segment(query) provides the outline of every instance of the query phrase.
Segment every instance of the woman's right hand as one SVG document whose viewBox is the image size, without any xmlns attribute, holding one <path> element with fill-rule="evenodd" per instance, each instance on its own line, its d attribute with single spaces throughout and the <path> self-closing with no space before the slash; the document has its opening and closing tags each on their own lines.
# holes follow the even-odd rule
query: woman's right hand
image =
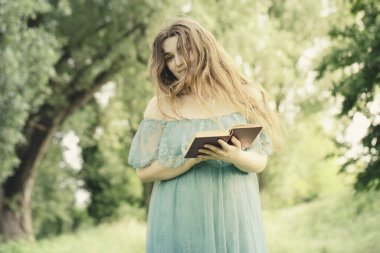
<svg viewBox="0 0 380 253">
<path fill-rule="evenodd" d="M 191 167 L 201 162 L 206 161 L 211 159 L 213 158 L 206 157 L 208 158 L 200 157 L 198 158 L 186 158 L 187 162 Z M 189 145 L 192 143 L 187 144 Z M 188 145 L 186 148 L 187 150 Z"/>
</svg>

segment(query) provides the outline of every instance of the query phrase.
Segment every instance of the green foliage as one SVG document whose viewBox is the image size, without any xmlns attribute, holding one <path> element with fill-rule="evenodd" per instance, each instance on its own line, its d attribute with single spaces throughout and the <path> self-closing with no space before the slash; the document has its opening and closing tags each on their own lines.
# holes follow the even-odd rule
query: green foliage
<svg viewBox="0 0 380 253">
<path fill-rule="evenodd" d="M 265 86 L 275 101 L 277 108 L 286 111 L 285 95 L 304 85 L 307 74 L 297 67 L 300 58 L 316 37 L 325 34 L 328 23 L 320 18 L 321 2 L 317 1 L 213 1 L 158 1 L 116 0 L 78 1 L 74 0 L 54 1 L 37 0 L 33 2 L 25 0 L 9 1 L 0 0 L 0 111 L 0 155 L 5 157 L 0 170 L 0 181 L 4 180 L 17 166 L 18 160 L 15 150 L 16 145 L 21 144 L 25 133 L 38 126 L 26 125 L 39 119 L 38 111 L 42 104 L 57 108 L 69 107 L 73 98 L 94 92 L 111 79 L 116 85 L 115 94 L 105 108 L 93 101 L 82 107 L 65 121 L 53 139 L 37 175 L 33 197 L 34 228 L 38 238 L 69 232 L 92 222 L 102 222 L 120 217 L 126 202 L 133 207 L 143 204 L 143 186 L 127 163 L 128 151 L 148 100 L 154 95 L 154 89 L 147 71 L 150 44 L 157 31 L 169 17 L 176 17 L 186 3 L 192 7 L 186 12 L 198 20 L 214 33 L 219 41 L 246 74 Z M 299 117 L 297 123 L 291 126 L 287 150 L 283 155 L 272 158 L 262 182 L 268 203 L 276 198 L 278 203 L 267 205 L 277 207 L 312 200 L 317 197 L 330 194 L 341 187 L 333 161 L 324 161 L 326 150 L 335 149 L 314 123 L 319 118 L 306 116 L 321 109 L 321 105 L 310 102 L 311 97 L 304 97 L 292 105 L 306 117 Z M 79 173 L 63 162 L 60 144 L 64 135 L 72 130 L 79 137 L 82 150 L 83 168 Z M 85 243 L 79 239 L 72 248 L 60 247 L 73 239 L 69 236 L 56 244 L 42 240 L 43 248 L 27 245 L 31 252 L 51 252 L 85 251 L 80 245 Z M 87 209 L 78 209 L 74 204 L 74 193 L 80 189 L 85 189 L 91 193 Z M 98 247 L 108 250 L 110 245 L 104 244 Z M 139 245 L 133 252 L 143 251 Z M 15 245 L 15 252 L 23 252 Z M 103 241 L 94 235 L 95 241 Z"/>
<path fill-rule="evenodd" d="M 98 175 L 99 184 L 109 183 L 110 187 L 100 192 L 94 192 L 92 206 L 97 201 L 96 210 L 102 210 L 105 201 L 109 197 L 115 208 L 103 215 L 101 219 L 106 219 L 105 215 L 113 215 L 120 204 L 126 202 L 137 205 L 141 202 L 142 187 L 133 170 L 127 167 L 127 146 L 137 120 L 137 115 L 141 115 L 141 108 L 152 93 L 146 92 L 148 86 L 146 68 L 148 48 L 145 36 L 151 19 L 163 14 L 166 2 L 117 0 L 111 1 L 48 1 L 40 0 L 32 2 L 24 0 L 8 1 L 0 0 L 0 109 L 2 113 L 0 117 L 0 154 L 2 161 L 0 172 L 0 183 L 17 169 L 20 162 L 16 148 L 20 149 L 33 147 L 35 143 L 29 143 L 31 134 L 37 129 L 46 129 L 46 125 L 35 123 L 46 118 L 53 119 L 59 112 L 70 113 L 76 98 L 91 94 L 109 80 L 128 80 L 118 86 L 126 86 L 124 95 L 133 92 L 142 96 L 130 100 L 133 106 L 129 108 L 120 107 L 124 98 L 118 97 L 118 108 L 112 107 L 113 112 L 133 110 L 130 114 L 107 114 L 107 121 L 102 122 L 96 112 L 86 109 L 71 121 L 67 122 L 53 139 L 37 175 L 36 184 L 33 197 L 34 228 L 38 238 L 70 231 L 84 223 L 90 222 L 86 213 L 74 208 L 74 193 L 82 187 L 81 176 L 71 170 L 62 160 L 60 143 L 64 134 L 72 130 L 77 131 L 83 148 L 94 146 L 98 147 L 100 156 L 105 162 L 100 170 L 106 172 Z M 106 136 L 101 140 L 91 139 L 96 127 L 106 128 Z M 42 108 L 52 109 L 48 114 L 41 114 Z M 125 122 L 117 127 L 111 124 L 116 121 Z M 94 131 L 80 132 L 92 125 Z M 134 108 L 139 108 L 139 113 L 134 113 Z M 88 164 L 88 171 L 95 170 Z"/>
<path fill-rule="evenodd" d="M 301 61 L 306 51 L 315 46 L 315 40 L 327 34 L 330 20 L 337 20 L 339 15 L 331 15 L 322 19 L 321 14 L 323 7 L 320 1 L 270 1 L 266 2 L 252 1 L 226 1 L 221 2 L 209 1 L 205 4 L 198 1 L 192 1 L 192 8 L 189 14 L 197 19 L 215 34 L 217 39 L 226 49 L 233 59 L 246 74 L 255 81 L 260 82 L 268 91 L 276 107 L 284 117 L 293 114 L 295 118 L 286 122 L 289 135 L 286 137 L 285 148 L 275 156 L 271 157 L 267 169 L 260 177 L 260 182 L 265 206 L 276 207 L 287 206 L 332 194 L 344 185 L 341 177 L 337 176 L 338 168 L 334 160 L 327 160 L 326 156 L 335 149 L 328 137 L 319 127 L 319 121 L 324 114 L 318 112 L 326 109 L 325 101 L 317 99 L 324 90 L 317 87 L 315 93 L 305 94 L 302 89 L 312 70 L 310 66 L 303 66 Z"/>
<path fill-rule="evenodd" d="M 56 137 L 51 145 L 46 158 L 43 162 L 36 178 L 35 186 L 33 190 L 33 203 L 32 207 L 34 220 L 33 225 L 34 231 L 37 238 L 41 238 L 49 236 L 56 235 L 63 233 L 72 232 L 76 227 L 72 216 L 76 211 L 74 194 L 78 186 L 74 179 L 76 172 L 62 163 L 62 150 L 59 144 L 60 138 Z"/>
<path fill-rule="evenodd" d="M 137 207 L 140 204 L 142 196 L 142 185 L 135 173 L 132 169 L 128 167 L 125 148 L 127 144 L 125 136 L 129 136 L 129 131 L 126 110 L 120 100 L 122 97 L 118 95 L 103 109 L 98 106 L 100 105 L 92 104 L 96 115 L 92 123 L 88 123 L 87 130 L 82 132 L 83 140 L 82 145 L 82 156 L 84 165 L 80 173 L 80 177 L 84 183 L 83 188 L 90 193 L 90 202 L 87 208 L 90 216 L 98 223 L 118 218 L 118 211 L 121 204 L 126 202 Z M 92 143 L 86 140 L 92 140 Z"/>
<path fill-rule="evenodd" d="M 63 137 L 70 131 L 80 131 L 88 125 L 94 118 L 89 106 L 85 108 L 85 114 L 80 113 L 78 116 L 83 120 L 79 120 L 75 116 L 69 119 L 63 126 L 61 130 L 53 138 L 46 156 L 37 172 L 32 196 L 33 224 L 34 233 L 37 239 L 55 236 L 61 234 L 73 232 L 81 228 L 90 226 L 94 223 L 93 218 L 89 216 L 85 206 L 78 206 L 76 198 L 77 191 L 83 189 L 83 184 L 78 169 L 74 169 L 63 157 L 63 153 L 66 151 L 62 144 Z M 82 135 L 83 139 L 88 136 Z M 76 121 L 74 125 L 72 121 Z"/>
<path fill-rule="evenodd" d="M 196 17 L 209 29 L 213 32 L 218 40 L 226 49 L 233 59 L 237 63 L 247 76 L 260 83 L 266 88 L 279 109 L 285 101 L 285 95 L 296 88 L 303 85 L 307 74 L 297 68 L 298 61 L 305 50 L 312 46 L 315 38 L 325 33 L 327 29 L 327 21 L 320 19 L 321 5 L 319 1 L 276 1 L 238 1 L 228 0 L 228 1 L 200 3 L 200 1 L 192 1 L 193 9 L 189 14 Z M 282 5 L 282 15 L 273 16 L 272 9 Z M 308 10 L 307 16 L 305 10 Z"/>
<path fill-rule="evenodd" d="M 369 110 L 369 105 L 374 102 L 375 95 L 380 93 L 375 86 L 379 86 L 380 76 L 380 2 L 372 0 L 351 1 L 351 17 L 343 27 L 335 26 L 331 29 L 330 34 L 333 44 L 332 48 L 329 53 L 325 56 L 319 65 L 318 69 L 320 78 L 331 73 L 335 73 L 331 90 L 332 96 L 343 97 L 342 107 L 338 117 L 352 119 L 356 112 L 360 112 L 366 116 L 371 122 L 367 135 L 361 140 L 364 148 L 358 157 L 350 158 L 343 166 L 342 170 L 348 171 L 354 164 L 357 168 L 357 180 L 354 187 L 358 190 L 369 189 L 374 188 L 380 190 L 380 161 L 379 157 L 380 147 L 379 136 L 380 138 L 380 127 L 378 119 L 378 112 L 374 113 Z M 365 161 L 365 169 L 360 169 L 360 165 L 363 161 L 362 157 L 369 157 L 369 161 Z M 339 143 L 342 148 L 346 145 L 342 143 Z"/>
<path fill-rule="evenodd" d="M 98 103 L 92 102 L 67 120 L 58 134 L 54 138 L 38 173 L 33 194 L 34 231 L 38 239 L 64 233 L 71 232 L 81 227 L 91 225 L 93 221 L 97 223 L 115 219 L 125 214 L 122 210 L 124 202 L 134 206 L 139 206 L 142 201 L 142 185 L 135 173 L 127 164 L 127 150 L 131 137 L 127 119 L 129 113 L 120 99 L 124 99 L 121 92 L 115 91 L 116 95 L 105 108 L 101 108 Z M 82 149 L 82 158 L 83 166 L 80 171 L 75 170 L 63 161 L 62 152 L 64 151 L 60 144 L 64 135 L 71 131 L 78 135 Z M 77 190 L 86 190 L 91 194 L 88 204 L 81 208 L 76 206 L 74 196 Z M 120 90 L 124 87 L 119 84 Z"/>
<path fill-rule="evenodd" d="M 379 234 L 380 209 L 379 192 L 367 192 L 363 194 L 354 194 L 346 192 L 311 202 L 277 210 L 264 210 L 265 229 L 270 252 L 277 253 L 319 252 L 336 253 L 378 252 L 380 250 L 378 242 Z M 88 253 L 106 252 L 113 253 L 131 252 L 132 253 L 145 252 L 145 242 L 146 224 L 139 222 L 132 218 L 127 217 L 117 223 L 103 224 L 95 228 L 81 230 L 74 234 L 68 235 L 62 235 L 56 238 L 40 240 L 36 242 L 29 242 L 21 241 L 0 245 L 0 253 L 48 253 L 52 252 L 61 253 L 77 252 Z M 130 213 L 135 213 L 139 210 L 131 208 Z"/>
<path fill-rule="evenodd" d="M 267 208 L 277 208 L 286 206 L 290 206 L 304 202 L 309 202 L 317 198 L 324 197 L 334 194 L 344 188 L 346 180 L 342 175 L 338 175 L 339 168 L 335 158 L 327 159 L 328 154 L 334 150 L 334 146 L 320 126 L 320 122 L 321 114 L 315 114 L 300 118 L 296 118 L 298 123 L 288 127 L 285 149 L 281 151 L 281 156 L 270 159 L 266 169 L 261 176 L 263 186 L 264 190 L 262 192 L 263 206 Z"/>
<path fill-rule="evenodd" d="M 104 159 L 101 154 L 97 148 L 97 145 L 92 147 L 88 147 L 83 149 L 82 154 L 83 160 L 85 163 L 83 170 L 83 176 L 86 190 L 92 193 L 91 197 L 91 201 L 88 207 L 88 211 L 90 216 L 94 218 L 97 223 L 104 219 L 112 216 L 118 206 L 119 200 L 117 197 L 117 192 L 112 191 L 114 178 L 118 178 L 114 175 L 100 170 L 104 165 Z"/>
<path fill-rule="evenodd" d="M 103 224 L 95 228 L 95 227 L 83 229 L 73 234 L 62 235 L 58 237 L 49 239 L 45 239 L 33 242 L 29 241 L 18 241 L 0 245 L 0 253 L 69 253 L 73 252 L 90 253 L 101 253 L 106 252 L 113 253 L 141 253 L 145 252 L 145 244 L 146 224 L 128 216 L 116 223 Z M 139 212 L 139 210 L 134 209 L 134 212 Z"/>
<path fill-rule="evenodd" d="M 379 192 L 365 192 L 358 195 L 350 191 L 323 198 L 312 202 L 278 210 L 268 210 L 264 212 L 264 218 L 270 252 L 277 253 L 290 253 L 313 252 L 336 253 L 379 252 L 380 248 L 378 241 L 380 234 L 379 230 L 380 212 Z"/>
<path fill-rule="evenodd" d="M 51 7 L 47 1 L 43 0 L 34 1 L 22 0 L 16 1 L 0 1 L 0 95 L 0 156 L 2 160 L 0 172 L 0 183 L 12 172 L 12 170 L 19 162 L 15 152 L 15 145 L 25 140 L 21 132 L 29 113 L 33 113 L 43 102 L 45 98 L 51 94 L 51 90 L 47 84 L 49 78 L 55 75 L 53 64 L 57 60 L 59 43 L 54 34 L 42 28 L 36 27 L 30 29 L 31 24 L 37 15 L 46 13 L 50 11 Z"/>
<path fill-rule="evenodd" d="M 129 114 L 125 104 L 121 101 L 124 97 L 122 92 L 115 91 L 116 96 L 112 98 L 106 108 L 101 108 L 99 104 L 92 102 L 67 120 L 58 134 L 53 139 L 51 146 L 38 172 L 33 197 L 34 228 L 37 238 L 41 238 L 73 231 L 81 227 L 91 225 L 93 221 L 97 223 L 116 219 L 123 215 L 123 202 L 133 206 L 139 206 L 142 201 L 142 185 L 135 173 L 127 164 L 128 149 L 125 148 L 131 140 L 129 127 L 127 119 Z M 75 170 L 65 163 L 62 156 L 63 149 L 60 144 L 64 135 L 71 131 L 78 135 L 82 149 L 82 158 L 83 166 L 80 171 Z M 76 206 L 74 195 L 77 190 L 86 190 L 91 194 L 87 205 L 81 208 Z M 124 90 L 124 85 L 117 85 L 117 89 Z M 134 98 L 127 101 L 138 101 L 140 98 Z M 141 107 L 143 103 L 137 103 Z"/>
</svg>

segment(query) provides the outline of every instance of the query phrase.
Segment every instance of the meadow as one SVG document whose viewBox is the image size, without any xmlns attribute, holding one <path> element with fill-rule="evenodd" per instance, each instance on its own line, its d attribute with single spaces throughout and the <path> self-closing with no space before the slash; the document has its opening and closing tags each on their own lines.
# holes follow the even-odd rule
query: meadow
<svg viewBox="0 0 380 253">
<path fill-rule="evenodd" d="M 300 252 L 317 253 L 376 253 L 380 252 L 380 203 L 379 199 L 380 193 L 376 192 L 371 192 L 355 196 L 352 192 L 345 191 L 336 195 L 286 208 L 275 210 L 264 210 L 264 217 L 269 248 L 271 253 L 296 253 Z M 141 253 L 145 251 L 144 241 L 145 243 L 146 223 L 140 219 L 128 216 L 118 222 L 101 225 L 97 227 L 84 229 L 74 234 L 62 235 L 58 237 L 32 242 L 15 242 L 0 246 L 0 253 L 96 253 L 100 252 L 115 253 Z"/>
</svg>

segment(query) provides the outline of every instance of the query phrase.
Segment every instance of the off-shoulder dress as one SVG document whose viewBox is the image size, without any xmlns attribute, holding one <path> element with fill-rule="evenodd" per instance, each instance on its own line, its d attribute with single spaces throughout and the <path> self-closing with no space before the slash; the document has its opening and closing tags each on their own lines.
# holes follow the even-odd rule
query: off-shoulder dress
<svg viewBox="0 0 380 253">
<path fill-rule="evenodd" d="M 264 230 L 257 177 L 256 173 L 247 173 L 240 170 L 230 163 L 214 160 L 208 160 L 197 164 L 187 172 L 173 179 L 155 182 L 152 193 L 149 207 L 146 252 L 151 253 L 268 253 Z M 226 129 L 234 125 L 247 123 L 247 119 L 240 112 L 233 112 L 217 117 L 218 123 L 210 118 L 163 120 L 145 118 L 141 122 L 131 144 L 128 161 L 131 166 L 138 169 L 143 169 L 156 160 L 163 166 L 172 168 L 174 170 L 184 162 L 184 152 L 195 132 L 209 130 Z M 244 151 L 249 152 L 256 152 L 263 155 L 273 155 L 272 142 L 263 129 L 250 148 Z"/>
</svg>

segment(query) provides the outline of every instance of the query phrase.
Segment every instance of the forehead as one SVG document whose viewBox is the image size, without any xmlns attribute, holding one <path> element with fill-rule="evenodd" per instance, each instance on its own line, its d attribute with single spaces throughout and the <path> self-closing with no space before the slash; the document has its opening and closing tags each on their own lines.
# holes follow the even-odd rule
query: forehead
<svg viewBox="0 0 380 253">
<path fill-rule="evenodd" d="M 178 40 L 178 36 L 173 36 L 168 38 L 163 41 L 162 48 L 165 53 L 168 52 L 175 52 L 177 48 Z"/>
</svg>

